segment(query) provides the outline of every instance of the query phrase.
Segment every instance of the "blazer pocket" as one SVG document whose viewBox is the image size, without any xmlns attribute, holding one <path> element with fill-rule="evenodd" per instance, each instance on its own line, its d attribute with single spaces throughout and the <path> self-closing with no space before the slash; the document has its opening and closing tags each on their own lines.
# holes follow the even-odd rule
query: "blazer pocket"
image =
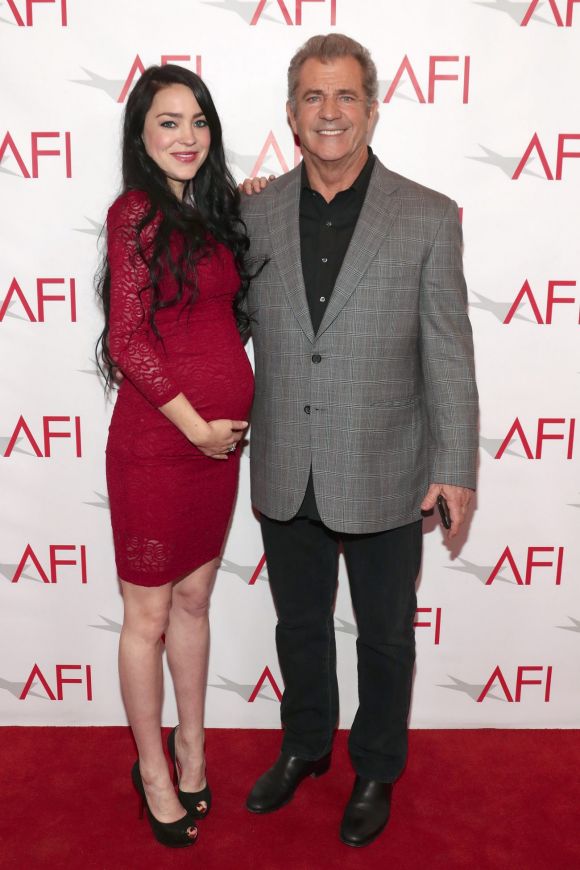
<svg viewBox="0 0 580 870">
<path fill-rule="evenodd" d="M 369 404 L 363 416 L 366 426 L 366 435 L 364 439 L 370 452 L 379 454 L 398 454 L 403 463 L 403 457 L 409 458 L 416 446 L 417 402 L 415 398 L 380 401 Z"/>
<path fill-rule="evenodd" d="M 418 401 L 418 396 L 411 396 L 398 399 L 382 400 L 372 401 L 369 407 L 383 409 L 396 408 L 401 408 L 413 405 Z"/>
</svg>

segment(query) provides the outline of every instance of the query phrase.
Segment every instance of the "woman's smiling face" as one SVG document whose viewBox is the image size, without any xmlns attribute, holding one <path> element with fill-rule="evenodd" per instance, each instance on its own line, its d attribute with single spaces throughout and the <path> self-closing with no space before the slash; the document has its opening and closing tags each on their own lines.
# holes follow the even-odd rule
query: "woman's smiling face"
<svg viewBox="0 0 580 870">
<path fill-rule="evenodd" d="M 192 179 L 208 156 L 211 140 L 211 134 L 206 118 L 193 93 L 187 86 L 180 84 L 172 84 L 157 91 L 145 118 L 142 137 L 146 152 L 165 174 L 171 189 L 178 198 L 182 198 L 185 184 Z"/>
</svg>

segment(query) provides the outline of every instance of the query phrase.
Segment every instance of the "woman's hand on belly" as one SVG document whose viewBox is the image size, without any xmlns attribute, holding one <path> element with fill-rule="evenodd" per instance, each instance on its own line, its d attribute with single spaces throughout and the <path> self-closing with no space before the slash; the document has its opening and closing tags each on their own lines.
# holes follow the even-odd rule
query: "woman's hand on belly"
<svg viewBox="0 0 580 870">
<path fill-rule="evenodd" d="M 233 451 L 249 425 L 247 421 L 227 419 L 217 419 L 207 422 L 193 407 L 184 394 L 180 393 L 174 398 L 158 408 L 187 438 L 194 445 L 206 456 L 216 459 L 228 459 L 228 453 Z"/>
<path fill-rule="evenodd" d="M 233 452 L 248 426 L 248 422 L 224 419 L 220 419 L 207 422 L 205 430 L 201 430 L 194 438 L 190 439 L 197 448 L 208 457 L 221 460 L 227 459 L 229 454 Z"/>
</svg>

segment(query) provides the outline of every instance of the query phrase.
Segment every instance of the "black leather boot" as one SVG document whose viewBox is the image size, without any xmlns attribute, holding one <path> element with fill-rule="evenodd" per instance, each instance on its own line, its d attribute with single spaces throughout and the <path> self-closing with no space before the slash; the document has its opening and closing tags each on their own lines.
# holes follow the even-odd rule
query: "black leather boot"
<svg viewBox="0 0 580 870">
<path fill-rule="evenodd" d="M 246 801 L 246 807 L 253 813 L 267 813 L 278 809 L 290 801 L 298 785 L 308 776 L 317 777 L 327 772 L 330 766 L 331 753 L 315 761 L 305 760 L 282 752 L 275 764 L 257 780 Z"/>
<path fill-rule="evenodd" d="M 365 846 L 374 840 L 381 832 L 389 820 L 392 789 L 392 784 L 366 779 L 356 775 L 353 789 L 343 817 L 340 833 L 341 841 L 348 845 L 358 847 Z"/>
</svg>

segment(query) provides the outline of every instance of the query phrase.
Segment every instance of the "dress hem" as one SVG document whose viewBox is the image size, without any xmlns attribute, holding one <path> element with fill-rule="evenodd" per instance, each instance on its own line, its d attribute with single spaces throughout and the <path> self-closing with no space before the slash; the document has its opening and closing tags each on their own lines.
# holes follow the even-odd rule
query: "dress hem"
<svg viewBox="0 0 580 870">
<path fill-rule="evenodd" d="M 155 582 L 143 582 L 143 575 L 133 575 L 133 577 L 121 576 L 121 572 L 117 572 L 119 579 L 132 585 L 154 588 L 166 585 L 170 583 L 177 583 L 201 567 L 214 559 L 218 559 L 222 556 L 220 551 L 217 554 L 204 559 L 193 567 L 181 572 L 176 576 L 172 576 L 167 579 L 165 574 L 163 578 L 156 577 Z M 138 576 L 140 579 L 132 579 Z"/>
</svg>

